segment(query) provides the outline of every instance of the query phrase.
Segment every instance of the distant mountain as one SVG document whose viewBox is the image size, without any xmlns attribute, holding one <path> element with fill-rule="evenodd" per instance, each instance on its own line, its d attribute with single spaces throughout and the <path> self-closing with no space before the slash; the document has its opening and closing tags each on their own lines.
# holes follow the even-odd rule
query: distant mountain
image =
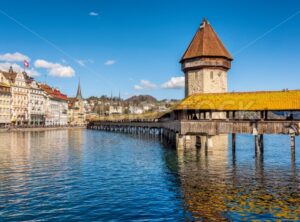
<svg viewBox="0 0 300 222">
<path fill-rule="evenodd" d="M 158 100 L 154 97 L 149 95 L 139 95 L 137 96 L 133 96 L 125 100 L 126 102 L 133 103 L 139 103 L 143 102 L 152 103 L 156 103 L 157 101 Z"/>
</svg>

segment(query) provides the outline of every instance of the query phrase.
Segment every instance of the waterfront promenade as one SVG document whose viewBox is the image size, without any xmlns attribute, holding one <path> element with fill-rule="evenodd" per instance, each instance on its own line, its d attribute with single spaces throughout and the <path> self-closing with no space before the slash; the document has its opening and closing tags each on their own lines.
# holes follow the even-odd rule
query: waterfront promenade
<svg viewBox="0 0 300 222">
<path fill-rule="evenodd" d="M 52 127 L 16 127 L 0 128 L 0 133 L 7 132 L 27 132 L 44 131 L 57 130 L 74 129 L 84 129 L 87 127 L 85 126 L 60 126 L 54 127 L 50 126 Z"/>
</svg>

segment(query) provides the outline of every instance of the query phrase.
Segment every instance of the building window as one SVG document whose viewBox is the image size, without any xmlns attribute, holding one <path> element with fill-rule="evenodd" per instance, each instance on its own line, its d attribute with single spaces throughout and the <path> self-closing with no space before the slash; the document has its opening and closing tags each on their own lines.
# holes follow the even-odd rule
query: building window
<svg viewBox="0 0 300 222">
<path fill-rule="evenodd" d="M 213 79 L 213 71 L 211 71 L 210 74 L 210 78 Z"/>
</svg>

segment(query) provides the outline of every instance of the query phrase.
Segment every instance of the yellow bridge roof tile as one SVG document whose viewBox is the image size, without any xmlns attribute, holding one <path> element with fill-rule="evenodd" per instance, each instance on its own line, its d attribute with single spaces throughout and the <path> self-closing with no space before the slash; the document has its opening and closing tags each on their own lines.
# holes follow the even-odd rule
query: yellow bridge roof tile
<svg viewBox="0 0 300 222">
<path fill-rule="evenodd" d="M 272 91 L 250 92 L 219 93 L 205 93 L 192 95 L 183 100 L 180 104 L 175 107 L 175 110 L 205 110 L 228 111 L 248 111 L 271 110 L 277 111 L 290 110 L 296 110 L 300 111 L 300 90 L 292 90 L 290 91 Z"/>
</svg>

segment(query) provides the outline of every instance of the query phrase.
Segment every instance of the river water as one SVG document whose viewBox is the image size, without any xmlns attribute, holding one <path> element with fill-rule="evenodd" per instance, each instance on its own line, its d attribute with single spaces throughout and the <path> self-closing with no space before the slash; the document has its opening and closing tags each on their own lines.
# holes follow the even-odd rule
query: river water
<svg viewBox="0 0 300 222">
<path fill-rule="evenodd" d="M 149 138 L 130 135 L 79 129 L 38 132 L 22 132 L 0 133 L 0 221 L 197 221 L 211 221 L 274 220 L 300 221 L 300 150 L 299 138 L 296 142 L 296 160 L 291 158 L 288 135 L 265 136 L 265 148 L 263 157 L 255 157 L 253 135 L 237 136 L 236 152 L 231 151 L 230 137 L 219 137 L 213 148 L 198 150 L 194 149 L 177 151 L 161 144 L 158 138 Z"/>
</svg>

